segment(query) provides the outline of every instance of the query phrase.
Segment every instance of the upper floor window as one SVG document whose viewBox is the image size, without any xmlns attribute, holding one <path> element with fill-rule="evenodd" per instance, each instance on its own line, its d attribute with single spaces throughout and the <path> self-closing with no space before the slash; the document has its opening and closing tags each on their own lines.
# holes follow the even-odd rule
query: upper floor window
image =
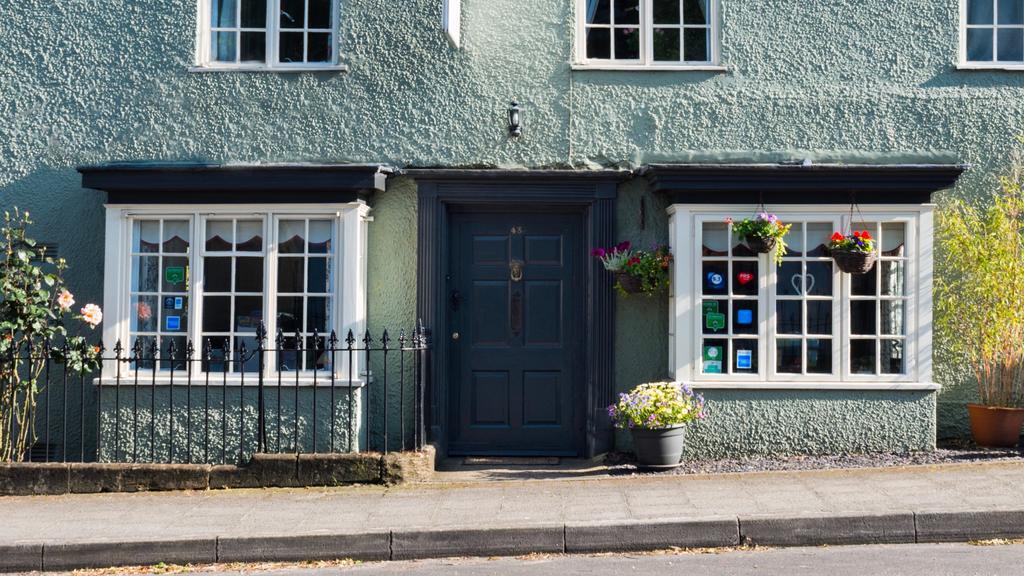
<svg viewBox="0 0 1024 576">
<path fill-rule="evenodd" d="M 337 0 L 201 0 L 204 6 L 202 39 L 199 57 L 200 64 L 212 68 L 236 68 L 299 69 L 332 67 L 337 65 Z"/>
<path fill-rule="evenodd" d="M 963 62 L 968 65 L 999 67 L 1024 65 L 1024 0 L 964 0 L 962 18 L 964 23 L 961 39 Z"/>
<path fill-rule="evenodd" d="M 594 66 L 681 67 L 696 67 L 713 65 L 717 61 L 716 44 L 716 0 L 578 0 L 579 22 L 578 60 L 584 65 Z"/>
</svg>

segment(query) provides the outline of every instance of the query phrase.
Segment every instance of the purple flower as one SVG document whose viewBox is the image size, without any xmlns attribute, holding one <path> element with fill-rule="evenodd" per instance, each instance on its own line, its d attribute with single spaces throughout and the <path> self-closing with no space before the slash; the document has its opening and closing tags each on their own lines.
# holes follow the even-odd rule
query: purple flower
<svg viewBox="0 0 1024 576">
<path fill-rule="evenodd" d="M 774 214 L 770 214 L 768 217 L 768 221 L 773 224 L 777 222 L 778 220 L 777 216 Z"/>
<path fill-rule="evenodd" d="M 758 218 L 759 220 L 770 221 L 770 219 L 769 214 L 765 212 L 762 212 L 758 214 Z"/>
<path fill-rule="evenodd" d="M 618 251 L 625 251 L 630 249 L 631 245 L 632 244 L 628 241 L 624 241 L 615 246 L 615 250 Z"/>
<path fill-rule="evenodd" d="M 607 252 L 604 248 L 594 248 L 596 249 L 592 250 L 592 255 L 598 258 L 602 258 L 606 256 Z"/>
</svg>

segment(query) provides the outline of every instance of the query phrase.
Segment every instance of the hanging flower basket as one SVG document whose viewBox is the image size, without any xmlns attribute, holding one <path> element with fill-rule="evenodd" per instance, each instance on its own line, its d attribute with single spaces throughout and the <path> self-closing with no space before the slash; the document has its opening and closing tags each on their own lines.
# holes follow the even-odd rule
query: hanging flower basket
<svg viewBox="0 0 1024 576">
<path fill-rule="evenodd" d="M 650 251 L 633 249 L 628 242 L 623 242 L 609 249 L 599 248 L 592 250 L 592 255 L 600 260 L 605 269 L 615 275 L 617 292 L 624 295 L 639 294 L 653 295 L 662 291 L 669 286 L 669 272 L 672 256 L 668 247 L 664 245 L 654 245 Z"/>
<path fill-rule="evenodd" d="M 643 292 L 643 287 L 641 279 L 624 272 L 620 272 L 615 274 L 617 283 L 621 290 L 628 294 L 638 294 Z"/>
<path fill-rule="evenodd" d="M 770 253 L 776 248 L 776 238 L 772 237 L 746 236 L 744 239 L 748 247 L 754 252 L 764 254 Z"/>
<path fill-rule="evenodd" d="M 861 275 L 869 273 L 875 265 L 876 255 L 872 252 L 868 253 L 855 250 L 832 250 L 832 256 L 838 268 L 842 272 L 857 275 Z"/>
<path fill-rule="evenodd" d="M 839 270 L 845 273 L 856 275 L 866 274 L 871 271 L 877 258 L 873 239 L 868 231 L 855 231 L 848 235 L 844 235 L 839 232 L 834 233 L 829 244 L 829 250 Z"/>
</svg>

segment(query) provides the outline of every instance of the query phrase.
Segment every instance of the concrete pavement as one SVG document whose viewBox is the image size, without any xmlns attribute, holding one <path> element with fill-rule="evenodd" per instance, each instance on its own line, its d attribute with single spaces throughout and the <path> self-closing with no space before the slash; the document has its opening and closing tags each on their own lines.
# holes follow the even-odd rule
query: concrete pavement
<svg viewBox="0 0 1024 576">
<path fill-rule="evenodd" d="M 592 479 L 465 482 L 402 486 L 13 497 L 0 498 L 0 571 L 139 564 L 356 558 L 369 560 L 459 556 L 515 555 L 536 552 L 578 552 L 738 545 L 742 541 L 775 546 L 961 541 L 1005 537 L 1024 537 L 1024 463 L 987 463 L 903 468 L 684 476 L 607 477 Z"/>
</svg>

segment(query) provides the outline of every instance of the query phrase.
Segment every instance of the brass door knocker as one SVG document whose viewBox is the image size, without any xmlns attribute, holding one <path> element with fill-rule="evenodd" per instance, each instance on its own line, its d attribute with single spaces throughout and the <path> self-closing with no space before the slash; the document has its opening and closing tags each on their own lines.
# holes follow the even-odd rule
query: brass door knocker
<svg viewBox="0 0 1024 576">
<path fill-rule="evenodd" d="M 513 282 L 521 282 L 523 278 L 523 262 L 519 260 L 512 260 L 509 265 L 510 267 L 510 277 Z"/>
</svg>

